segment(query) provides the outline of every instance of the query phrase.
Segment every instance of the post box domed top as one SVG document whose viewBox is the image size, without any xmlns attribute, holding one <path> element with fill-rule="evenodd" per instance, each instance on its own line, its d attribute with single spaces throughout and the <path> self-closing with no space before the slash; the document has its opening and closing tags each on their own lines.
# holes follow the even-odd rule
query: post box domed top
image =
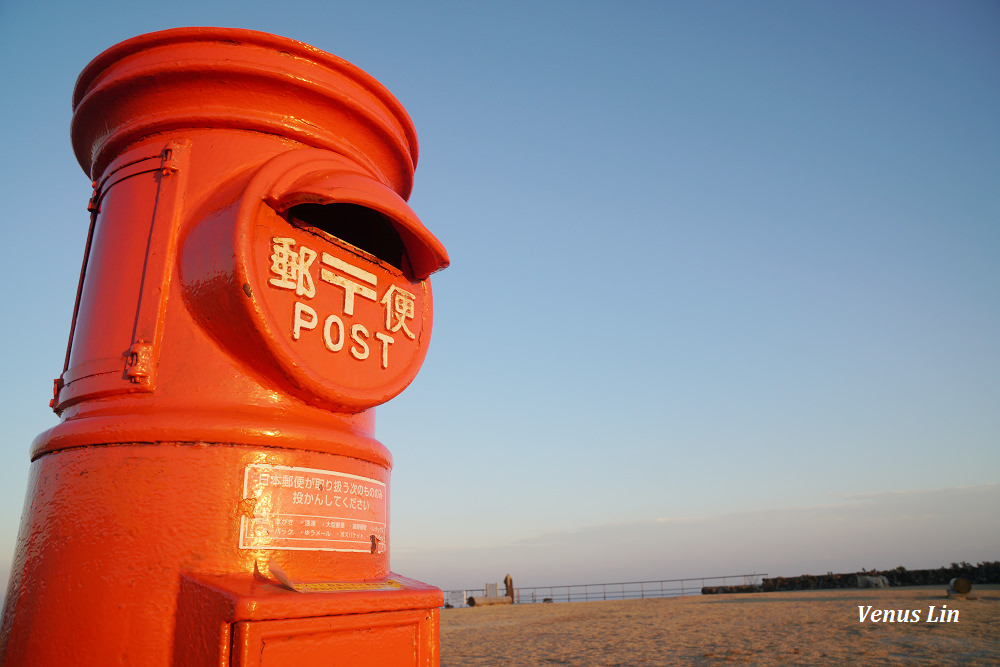
<svg viewBox="0 0 1000 667">
<path fill-rule="evenodd" d="M 418 150 L 415 130 L 407 112 L 391 93 L 373 78 L 349 62 L 301 42 L 261 32 L 239 29 L 190 27 L 145 34 L 112 46 L 93 60 L 78 77 L 73 100 L 72 141 L 79 164 L 95 180 L 120 152 L 148 136 L 198 128 L 222 128 L 262 132 L 297 141 L 307 146 L 335 151 L 361 164 L 405 199 L 409 197 Z"/>
</svg>

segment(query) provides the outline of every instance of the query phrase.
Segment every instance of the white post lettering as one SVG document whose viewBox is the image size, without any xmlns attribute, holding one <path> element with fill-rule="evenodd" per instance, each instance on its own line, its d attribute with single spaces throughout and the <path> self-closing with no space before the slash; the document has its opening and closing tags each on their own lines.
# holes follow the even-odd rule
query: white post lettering
<svg viewBox="0 0 1000 667">
<path fill-rule="evenodd" d="M 368 285 L 364 285 L 337 274 L 326 268 L 321 268 L 321 279 L 332 284 L 342 287 L 345 291 L 344 302 L 344 314 L 349 315 L 354 315 L 354 298 L 356 294 L 373 301 L 377 300 L 377 292 L 373 289 L 377 284 L 377 277 L 372 273 L 348 263 L 336 257 L 324 252 L 321 259 L 323 264 L 358 279 Z"/>
<path fill-rule="evenodd" d="M 326 348 L 332 352 L 337 352 L 342 349 L 345 339 L 345 333 L 344 324 L 340 317 L 336 315 L 330 315 L 324 322 L 323 335 Z M 334 342 L 331 336 L 331 326 L 335 324 L 338 331 L 336 342 Z"/>
<path fill-rule="evenodd" d="M 359 360 L 367 359 L 370 351 L 366 341 L 369 333 L 363 324 L 354 324 L 351 328 L 351 337 L 355 344 L 351 347 L 350 352 L 353 357 Z"/>
<path fill-rule="evenodd" d="M 376 332 L 375 335 L 382 343 L 381 365 L 383 369 L 387 369 L 388 365 L 388 354 L 389 346 L 395 341 L 392 337 L 380 332 Z"/>
<path fill-rule="evenodd" d="M 316 312 L 313 308 L 300 302 L 295 302 L 293 318 L 293 340 L 299 340 L 301 329 L 308 329 L 310 330 L 315 328 L 318 320 Z M 308 319 L 305 318 L 304 315 L 308 315 Z"/>
</svg>

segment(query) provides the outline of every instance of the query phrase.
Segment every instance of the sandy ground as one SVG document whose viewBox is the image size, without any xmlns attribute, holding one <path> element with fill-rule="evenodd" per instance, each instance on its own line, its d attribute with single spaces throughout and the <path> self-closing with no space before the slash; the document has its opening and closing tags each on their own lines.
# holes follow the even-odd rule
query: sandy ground
<svg viewBox="0 0 1000 667">
<path fill-rule="evenodd" d="M 509 665 L 710 665 L 714 664 L 793 665 L 832 664 L 881 665 L 1000 665 L 1000 586 L 976 586 L 977 600 L 946 599 L 944 586 L 717 595 L 659 599 L 512 605 L 441 610 L 441 662 L 442 666 Z M 920 610 L 920 622 L 859 622 L 859 605 L 874 609 Z M 957 623 L 928 623 L 928 607 L 959 610 Z"/>
</svg>

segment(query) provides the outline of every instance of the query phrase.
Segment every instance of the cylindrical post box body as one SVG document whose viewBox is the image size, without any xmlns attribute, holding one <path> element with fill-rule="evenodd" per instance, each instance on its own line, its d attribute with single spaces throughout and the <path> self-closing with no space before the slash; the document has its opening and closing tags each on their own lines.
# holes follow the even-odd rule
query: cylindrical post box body
<svg viewBox="0 0 1000 667">
<path fill-rule="evenodd" d="M 389 562 L 389 451 L 374 438 L 374 407 L 401 392 L 419 370 L 429 342 L 432 310 L 429 275 L 448 264 L 446 252 L 407 205 L 417 153 L 415 133 L 406 111 L 379 83 L 347 62 L 301 43 L 253 31 L 192 27 L 141 36 L 105 51 L 82 72 L 74 95 L 73 143 L 78 159 L 95 183 L 91 221 L 65 364 L 51 404 L 63 420 L 33 443 L 29 488 L 7 595 L 0 638 L 5 664 L 275 665 L 337 651 L 380 664 L 436 663 L 438 590 L 391 574 Z M 374 641 L 358 640 L 363 629 Z"/>
</svg>

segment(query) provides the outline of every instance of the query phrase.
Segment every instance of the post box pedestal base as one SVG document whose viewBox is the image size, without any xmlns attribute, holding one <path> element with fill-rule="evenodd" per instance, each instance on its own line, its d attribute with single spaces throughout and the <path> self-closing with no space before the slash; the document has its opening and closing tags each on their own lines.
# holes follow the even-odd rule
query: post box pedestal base
<svg viewBox="0 0 1000 667">
<path fill-rule="evenodd" d="M 394 575 L 382 582 L 304 584 L 301 593 L 243 575 L 185 575 L 180 586 L 175 637 L 174 663 L 200 667 L 279 667 L 308 664 L 341 665 L 403 665 L 438 666 L 438 619 L 443 597 L 439 589 Z"/>
</svg>

